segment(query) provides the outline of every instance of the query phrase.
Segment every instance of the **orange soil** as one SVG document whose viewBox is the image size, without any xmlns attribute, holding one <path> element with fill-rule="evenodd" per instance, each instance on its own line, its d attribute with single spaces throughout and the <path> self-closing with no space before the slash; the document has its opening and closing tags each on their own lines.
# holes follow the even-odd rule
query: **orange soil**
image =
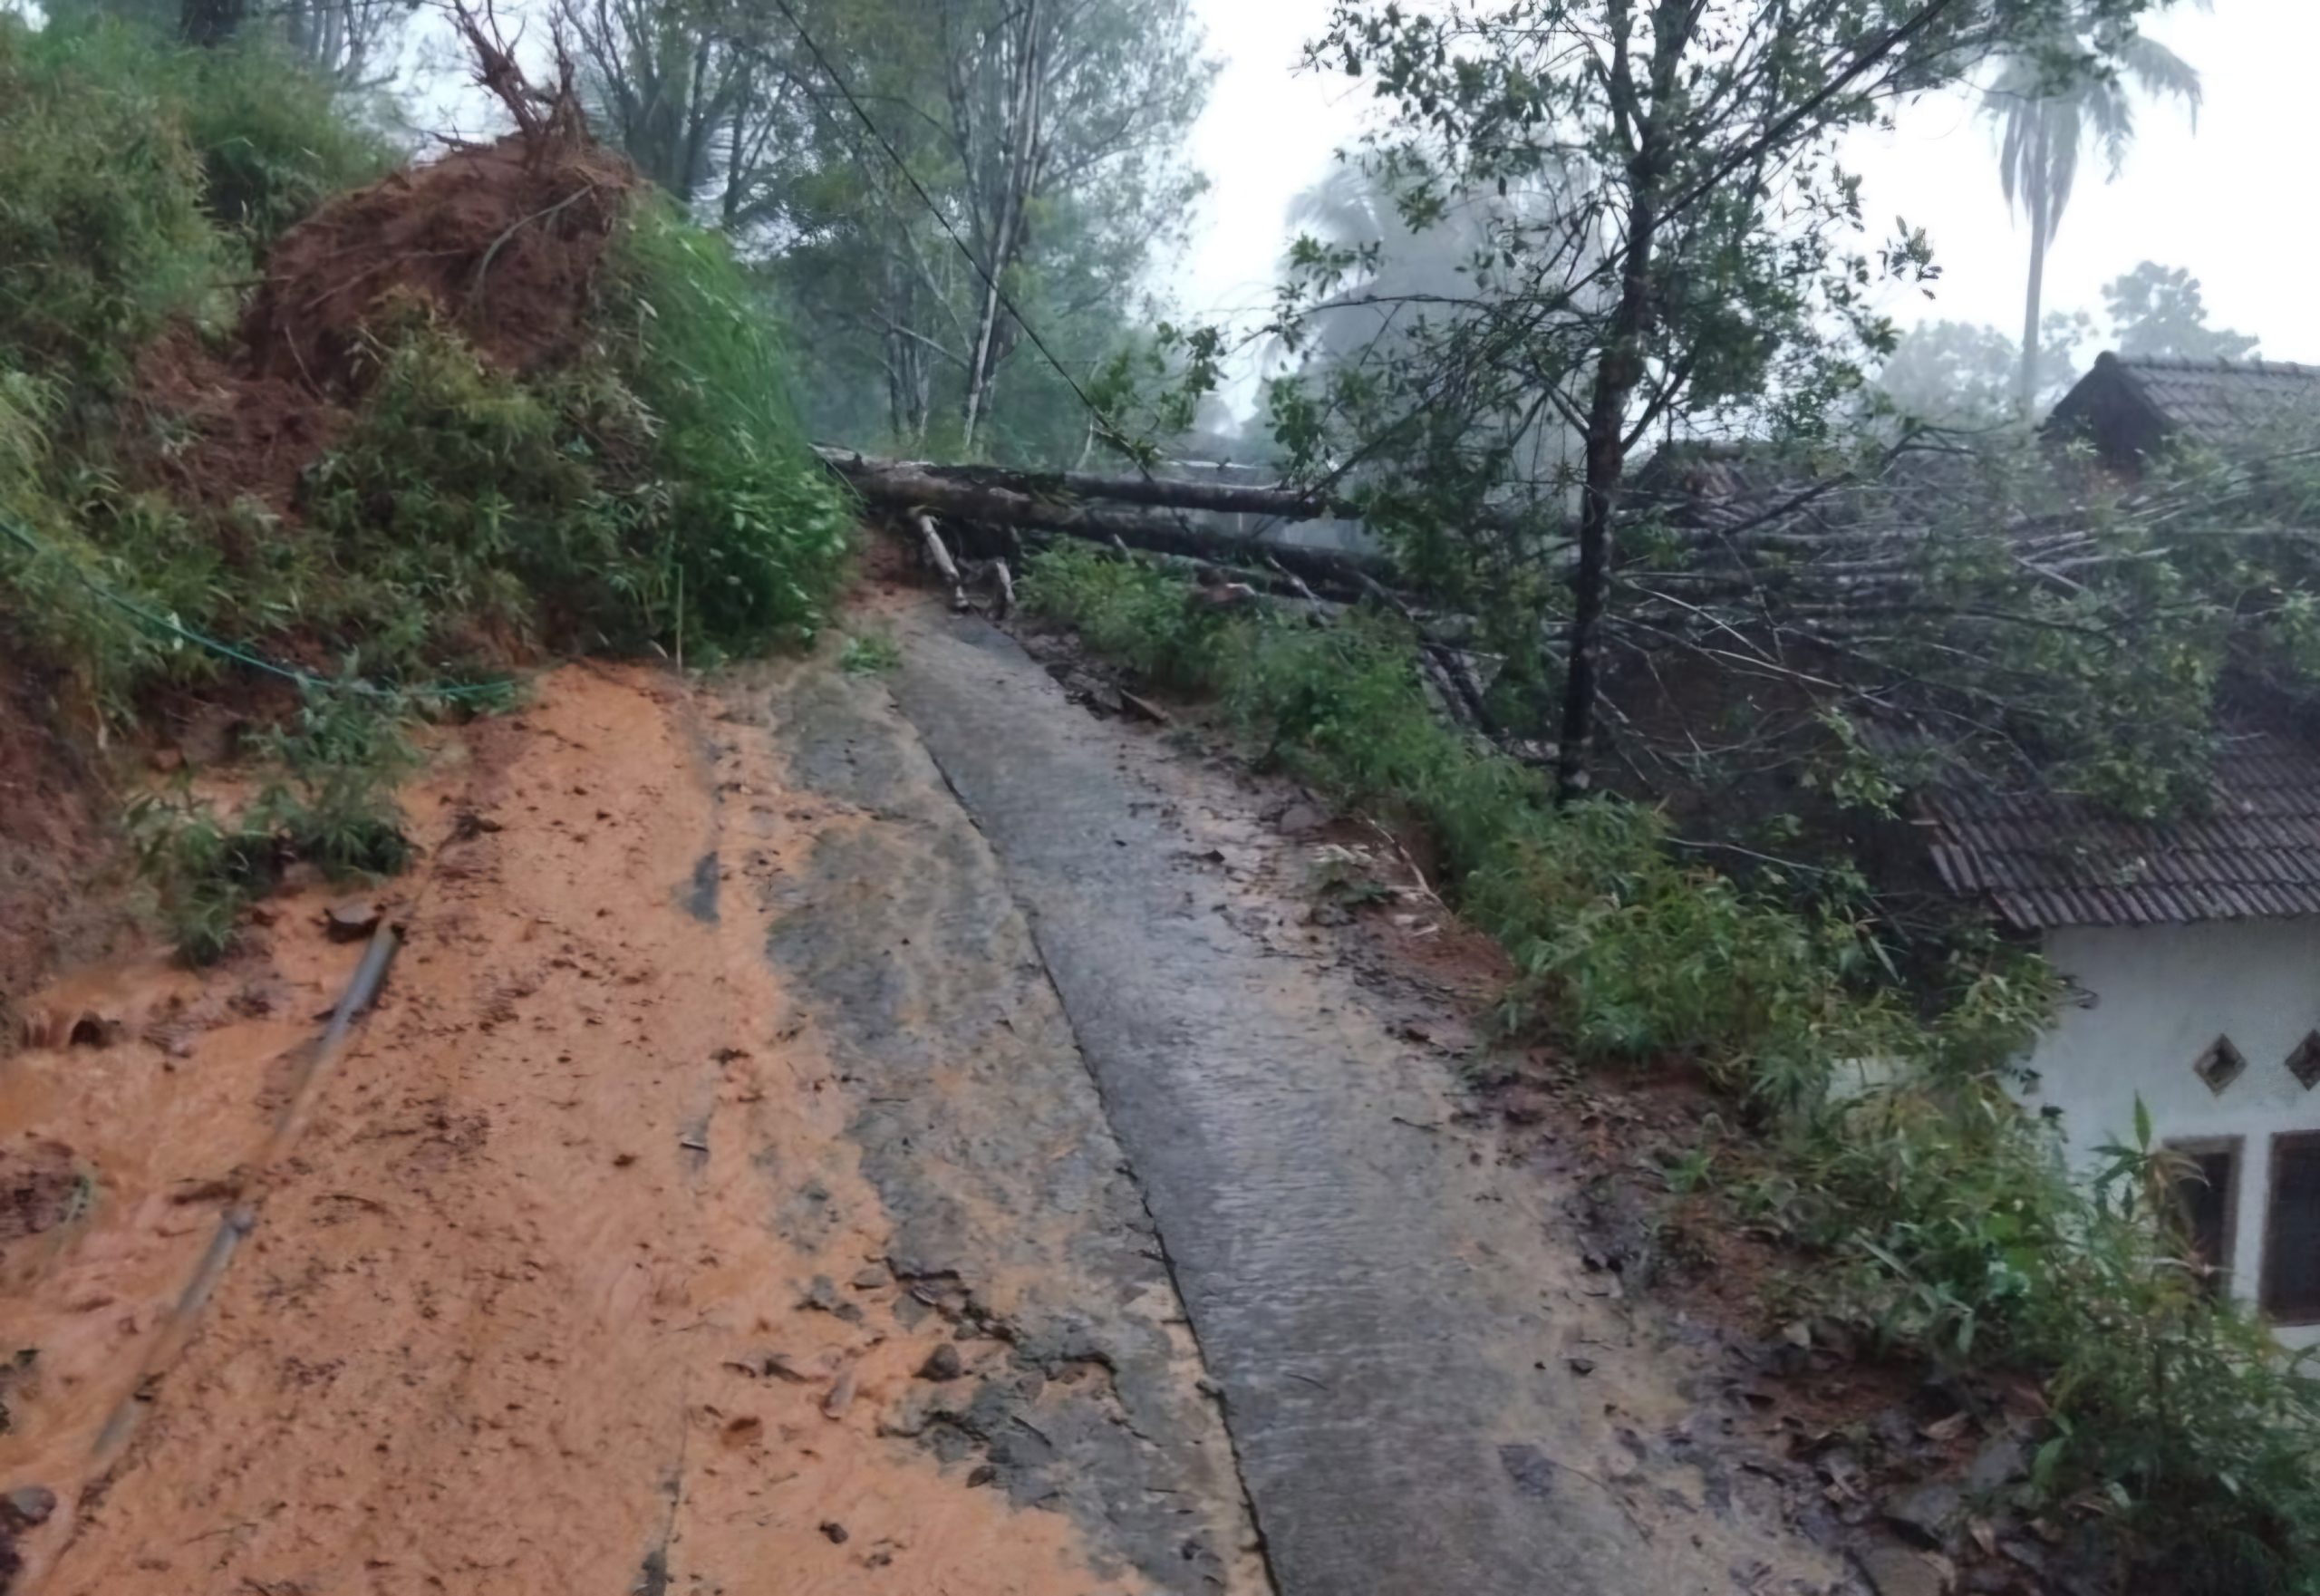
<svg viewBox="0 0 2320 1596">
<path fill-rule="evenodd" d="M 19 1592 L 117 1596 L 203 1591 L 568 1594 L 584 1591 L 1071 1596 L 1136 1588 L 1098 1577 L 1065 1518 L 1023 1510 L 881 1427 L 947 1325 L 899 1326 L 893 1283 L 851 1283 L 884 1255 L 884 1219 L 841 1132 L 847 1107 L 767 965 L 754 887 L 817 821 L 788 804 L 751 744 L 710 770 L 686 691 L 649 672 L 572 667 L 549 679 L 526 714 L 471 728 L 410 806 L 428 861 L 398 887 L 408 942 L 379 1012 L 299 1100 L 314 1033 L 362 950 L 321 935 L 321 895 L 283 902 L 256 946 L 203 979 L 152 960 L 92 974 L 49 1001 L 120 1013 L 128 1036 L 109 1048 L 30 1050 L 0 1066 L 0 1147 L 37 1137 L 70 1144 L 95 1181 L 85 1214 L 10 1248 L 0 1268 L 7 1348 L 38 1347 L 34 1369 L 6 1393 L 14 1427 L 0 1437 L 0 1489 L 40 1483 L 61 1498 L 54 1519 L 23 1537 Z M 237 1212 L 255 1222 L 204 1308 L 173 1325 L 172 1309 Z M 726 888 L 716 924 L 687 913 L 682 890 L 724 826 Z M 827 1194 L 815 1251 L 780 1233 L 778 1212 L 811 1182 Z M 832 1275 L 862 1321 L 801 1305 L 816 1274 Z M 1004 1349 L 962 1341 L 970 1370 Z M 808 1378 L 768 1377 L 771 1353 Z"/>
</svg>

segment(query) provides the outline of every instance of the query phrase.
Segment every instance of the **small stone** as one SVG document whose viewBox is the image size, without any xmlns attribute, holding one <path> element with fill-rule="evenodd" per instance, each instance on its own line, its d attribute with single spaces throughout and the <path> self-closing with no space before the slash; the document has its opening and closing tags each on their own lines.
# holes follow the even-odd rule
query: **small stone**
<svg viewBox="0 0 2320 1596">
<path fill-rule="evenodd" d="M 1932 1549 L 1943 1546 L 1963 1513 L 1962 1494 L 1955 1485 L 1939 1480 L 1925 1482 L 1887 1498 L 1880 1508 L 1885 1520 L 1909 1539 Z"/>
<path fill-rule="evenodd" d="M 879 1435 L 914 1438 L 924 1434 L 934 1417 L 935 1411 L 930 1405 L 930 1392 L 914 1392 L 906 1396 L 879 1419 L 877 1428 Z"/>
<path fill-rule="evenodd" d="M 29 1485 L 9 1491 L 0 1501 L 0 1523 L 11 1531 L 21 1531 L 44 1523 L 55 1511 L 57 1501 L 53 1492 L 45 1486 Z"/>
<path fill-rule="evenodd" d="M 1330 817 L 1328 812 L 1316 804 L 1300 800 L 1290 805 L 1281 815 L 1278 824 L 1282 831 L 1292 834 L 1319 830 L 1329 823 Z"/>
<path fill-rule="evenodd" d="M 851 1283 L 855 1289 L 865 1291 L 875 1290 L 886 1285 L 892 1277 L 884 1266 L 874 1265 L 859 1271 L 852 1277 Z"/>
<path fill-rule="evenodd" d="M 834 1544 L 845 1544 L 850 1538 L 850 1532 L 841 1523 L 835 1521 L 823 1521 L 819 1526 L 820 1533 Z"/>
<path fill-rule="evenodd" d="M 1855 1553 L 1856 1562 L 1877 1596 L 1948 1596 L 1954 1583 L 1955 1570 L 1939 1555 L 1893 1545 L 1880 1545 Z"/>
<path fill-rule="evenodd" d="M 825 1397 L 821 1406 L 826 1418 L 841 1419 L 851 1407 L 856 1395 L 857 1383 L 855 1370 L 849 1367 L 838 1376 Z"/>
<path fill-rule="evenodd" d="M 949 1381 L 960 1378 L 964 1372 L 963 1361 L 955 1342 L 943 1342 L 933 1349 L 917 1371 L 918 1378 L 932 1381 Z"/>
<path fill-rule="evenodd" d="M 789 1354 L 773 1351 L 763 1358 L 761 1367 L 765 1375 L 795 1384 L 811 1384 L 817 1377 L 810 1371 L 801 1368 Z"/>
<path fill-rule="evenodd" d="M 333 941 L 354 941 L 368 937 L 375 932 L 382 917 L 382 911 L 375 900 L 364 897 L 351 897 L 334 903 L 325 912 L 325 929 Z"/>
<path fill-rule="evenodd" d="M 1583 1377 L 1591 1374 L 1596 1367 L 1594 1361 L 1587 1358 L 1575 1356 L 1567 1359 L 1566 1363 L 1572 1373 Z"/>
<path fill-rule="evenodd" d="M 993 1484 L 998 1478 L 998 1468 L 991 1464 L 985 1463 L 977 1465 L 970 1471 L 966 1478 L 966 1484 L 971 1489 Z"/>
<path fill-rule="evenodd" d="M 1967 1470 L 1965 1487 L 1971 1493 L 1986 1496 L 2027 1474 L 2030 1462 L 2028 1449 L 2021 1439 L 2009 1435 L 1991 1438 L 1977 1453 Z"/>
<path fill-rule="evenodd" d="M 271 927 L 279 920 L 279 911 L 275 905 L 266 903 L 258 903 L 251 905 L 248 911 L 249 917 L 253 924 L 261 927 Z"/>
</svg>

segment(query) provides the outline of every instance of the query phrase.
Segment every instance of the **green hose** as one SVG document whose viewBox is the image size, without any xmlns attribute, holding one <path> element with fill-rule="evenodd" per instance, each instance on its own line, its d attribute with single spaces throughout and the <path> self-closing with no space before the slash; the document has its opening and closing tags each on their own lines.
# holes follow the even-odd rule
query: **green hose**
<svg viewBox="0 0 2320 1596">
<path fill-rule="evenodd" d="M 90 592 L 150 628 L 253 670 L 297 683 L 304 689 L 331 689 L 351 686 L 354 691 L 386 695 L 388 691 L 365 681 L 335 681 L 280 663 L 186 626 L 172 616 L 159 614 L 104 585 L 71 560 L 63 562 Z M 440 686 L 419 691 L 419 694 L 451 701 L 504 696 L 515 687 L 514 678 L 499 678 L 486 682 Z M 24 528 L 9 520 L 0 518 L 0 530 L 37 557 L 57 553 Z"/>
</svg>

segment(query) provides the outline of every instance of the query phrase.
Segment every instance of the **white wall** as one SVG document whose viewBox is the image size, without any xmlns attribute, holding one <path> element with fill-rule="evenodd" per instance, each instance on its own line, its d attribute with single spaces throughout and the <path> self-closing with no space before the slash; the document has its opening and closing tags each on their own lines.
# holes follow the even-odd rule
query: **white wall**
<svg viewBox="0 0 2320 1596">
<path fill-rule="evenodd" d="M 2074 1162 L 2088 1162 L 2093 1149 L 2110 1142 L 2132 1144 L 2136 1095 L 2149 1106 L 2156 1138 L 2241 1137 L 2234 1291 L 2253 1298 L 2260 1280 L 2272 1136 L 2281 1132 L 2320 1129 L 2320 1090 L 2306 1091 L 2284 1063 L 2305 1034 L 2320 1027 L 2320 920 L 2218 922 L 2187 926 L 2067 929 L 2048 933 L 2046 954 L 2088 997 L 2083 1006 L 2068 1006 L 2031 1058 L 2038 1079 L 2025 1099 L 2033 1107 L 2059 1106 Z M 2228 1036 L 2248 1060 L 2244 1072 L 2219 1095 L 2210 1090 L 2192 1065 L 2218 1034 Z M 2320 1344 L 2320 1327 L 2282 1327 L 2279 1339 L 2291 1345 Z"/>
</svg>

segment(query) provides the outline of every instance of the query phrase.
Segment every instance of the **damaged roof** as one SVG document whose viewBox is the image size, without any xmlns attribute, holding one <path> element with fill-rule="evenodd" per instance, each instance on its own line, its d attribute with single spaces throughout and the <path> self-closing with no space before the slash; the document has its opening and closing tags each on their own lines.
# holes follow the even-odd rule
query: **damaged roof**
<svg viewBox="0 0 2320 1596">
<path fill-rule="evenodd" d="M 2218 751 L 2211 778 L 2212 802 L 2207 813 L 2161 823 L 2121 821 L 2088 800 L 2049 792 L 2012 792 L 1946 784 L 1921 790 L 1917 798 L 1937 870 L 1952 892 L 1986 899 L 2006 923 L 2025 932 L 2069 926 L 2170 924 L 2320 914 L 2320 758 L 2301 742 L 2266 731 L 2228 736 Z"/>
<path fill-rule="evenodd" d="M 2229 454 L 2320 428 L 2320 367 L 2257 360 L 2233 361 L 2122 356 L 2105 352 L 2054 407 L 2045 425 L 2051 433 L 2086 435 L 2104 457 L 2121 464 L 2132 464 L 2171 438 Z"/>
</svg>

